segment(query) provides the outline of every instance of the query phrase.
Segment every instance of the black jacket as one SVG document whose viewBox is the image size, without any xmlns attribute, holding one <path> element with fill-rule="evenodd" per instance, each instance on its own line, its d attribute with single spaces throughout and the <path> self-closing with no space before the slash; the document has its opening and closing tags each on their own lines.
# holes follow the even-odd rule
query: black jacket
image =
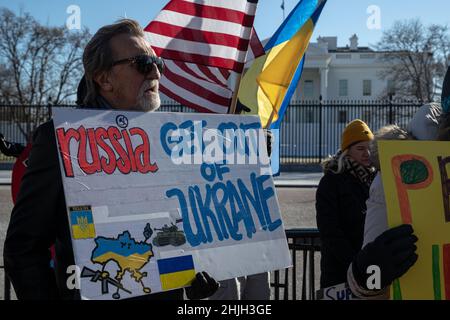
<svg viewBox="0 0 450 320">
<path fill-rule="evenodd" d="M 316 213 L 317 225 L 320 232 L 321 242 L 321 287 L 324 288 L 346 282 L 347 276 L 347 270 L 355 255 L 362 248 L 366 207 L 366 201 L 369 195 L 369 187 L 361 182 L 355 177 L 347 172 L 336 174 L 328 171 L 321 180 L 318 187 L 316 195 Z"/>
<path fill-rule="evenodd" d="M 67 278 L 71 275 L 66 273 L 68 266 L 75 264 L 73 254 L 71 239 L 55 138 L 53 122 L 50 121 L 39 127 L 34 135 L 29 160 L 29 166 L 22 180 L 17 202 L 13 209 L 4 245 L 4 258 L 5 270 L 13 285 L 19 299 L 80 299 L 79 290 L 69 290 L 66 284 Z M 183 290 L 174 290 L 169 292 L 139 297 L 141 299 L 183 299 Z M 52 244 L 55 244 L 56 258 L 57 263 L 55 270 L 50 267 L 50 256 L 49 249 Z"/>
</svg>

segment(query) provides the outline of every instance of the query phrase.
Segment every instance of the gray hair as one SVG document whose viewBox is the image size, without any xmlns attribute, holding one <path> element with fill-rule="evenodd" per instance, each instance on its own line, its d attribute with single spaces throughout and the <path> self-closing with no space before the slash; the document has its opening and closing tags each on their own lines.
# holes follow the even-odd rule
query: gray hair
<svg viewBox="0 0 450 320">
<path fill-rule="evenodd" d="M 380 170 L 379 156 L 378 149 L 378 140 L 409 140 L 413 139 L 412 135 L 402 128 L 396 125 L 388 125 L 381 128 L 374 134 L 374 138 L 369 144 L 370 155 L 370 159 L 373 165 L 376 169 Z"/>
<path fill-rule="evenodd" d="M 98 86 L 94 80 L 97 75 L 102 72 L 109 71 L 114 61 L 114 53 L 110 45 L 110 40 L 115 36 L 123 33 L 141 37 L 144 37 L 144 33 L 142 28 L 137 21 L 130 19 L 122 19 L 111 25 L 107 25 L 99 29 L 89 42 L 85 48 L 83 56 L 83 63 L 85 71 L 86 83 L 86 95 L 83 101 L 85 105 L 97 106 Z"/>
</svg>

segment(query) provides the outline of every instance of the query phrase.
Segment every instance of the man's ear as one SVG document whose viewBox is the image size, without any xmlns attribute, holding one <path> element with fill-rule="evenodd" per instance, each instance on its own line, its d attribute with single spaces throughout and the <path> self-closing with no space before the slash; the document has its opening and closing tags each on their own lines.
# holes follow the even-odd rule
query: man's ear
<svg viewBox="0 0 450 320">
<path fill-rule="evenodd" d="M 104 72 L 99 72 L 94 78 L 94 80 L 97 84 L 98 85 L 100 90 L 106 92 L 110 92 L 113 90 L 113 86 L 111 81 L 110 80 L 110 73 L 106 71 L 102 71 Z"/>
</svg>

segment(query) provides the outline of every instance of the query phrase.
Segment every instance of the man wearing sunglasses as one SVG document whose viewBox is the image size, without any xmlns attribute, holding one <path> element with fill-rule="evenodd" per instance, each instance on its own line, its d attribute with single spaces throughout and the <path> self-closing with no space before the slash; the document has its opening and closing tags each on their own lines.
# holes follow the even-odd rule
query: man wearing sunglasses
<svg viewBox="0 0 450 320">
<path fill-rule="evenodd" d="M 53 122 L 50 121 L 39 127 L 34 135 L 27 171 L 23 178 L 16 205 L 13 210 L 4 245 L 4 256 L 5 270 L 13 285 L 18 299 L 80 299 L 79 291 L 68 289 L 69 278 L 68 267 L 74 265 L 74 260 L 58 157 Z M 160 107 L 159 89 L 159 81 L 164 68 L 163 61 L 157 57 L 146 40 L 142 29 L 136 21 L 125 19 L 100 29 L 93 37 L 86 47 L 83 56 L 85 76 L 79 88 L 77 102 L 85 108 L 130 110 L 150 112 Z M 218 283 L 203 271 L 197 274 L 192 286 L 186 289 L 186 296 L 191 299 L 199 299 L 211 296 L 218 289 Z M 183 299 L 183 290 L 174 290 L 168 292 L 145 296 L 139 299 Z M 49 249 L 53 244 L 56 252 L 54 271 L 50 266 L 50 256 Z"/>
<path fill-rule="evenodd" d="M 99 32 L 95 35 L 86 48 L 83 57 L 83 61 L 85 68 L 86 88 L 87 92 L 83 102 L 85 106 L 93 106 L 99 108 L 107 107 L 117 109 L 143 111 L 153 111 L 159 108 L 160 104 L 159 89 L 159 81 L 164 68 L 163 60 L 156 56 L 144 36 L 142 29 L 138 25 L 130 24 L 123 27 L 130 29 L 131 33 L 123 32 L 111 36 L 116 30 Z M 116 25 L 104 27 L 110 29 L 122 27 Z"/>
</svg>

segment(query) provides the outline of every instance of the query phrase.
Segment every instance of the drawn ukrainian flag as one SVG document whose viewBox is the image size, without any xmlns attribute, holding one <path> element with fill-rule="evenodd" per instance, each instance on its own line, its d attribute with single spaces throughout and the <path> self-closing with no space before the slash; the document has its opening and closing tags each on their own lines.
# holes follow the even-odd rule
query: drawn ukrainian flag
<svg viewBox="0 0 450 320">
<path fill-rule="evenodd" d="M 177 257 L 157 260 L 160 276 L 161 286 L 164 291 L 183 287 L 187 286 L 191 284 L 195 277 L 195 272 L 193 260 L 192 256 L 183 256 Z"/>
<path fill-rule="evenodd" d="M 73 239 L 88 239 L 96 237 L 94 221 L 93 222 L 92 210 L 88 207 L 85 208 L 81 207 L 78 209 L 71 209 L 70 215 L 70 219 L 72 228 L 72 233 Z"/>
<path fill-rule="evenodd" d="M 266 54 L 256 59 L 248 71 L 244 75 L 240 85 L 237 102 L 252 110 L 245 114 L 258 114 L 263 127 L 267 127 L 281 118 L 294 91 L 300 78 L 303 68 L 302 62 L 315 26 L 327 0 L 301 0 L 264 47 Z"/>
</svg>

